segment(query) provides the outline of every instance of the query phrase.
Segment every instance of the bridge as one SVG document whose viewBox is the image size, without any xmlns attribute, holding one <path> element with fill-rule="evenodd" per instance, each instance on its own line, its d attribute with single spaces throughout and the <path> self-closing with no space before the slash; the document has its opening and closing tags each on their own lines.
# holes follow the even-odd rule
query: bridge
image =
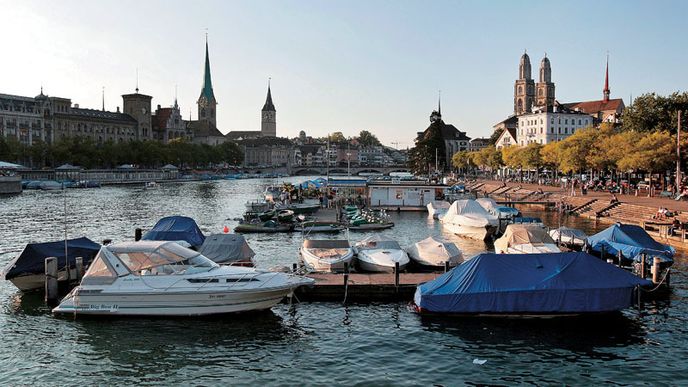
<svg viewBox="0 0 688 387">
<path fill-rule="evenodd" d="M 376 174 L 379 175 L 388 175 L 395 172 L 406 173 L 411 171 L 406 165 L 382 166 L 352 166 L 348 168 L 345 166 L 330 166 L 329 169 L 324 166 L 293 166 L 277 166 L 263 167 L 251 166 L 238 168 L 240 172 L 252 174 L 259 173 L 285 173 L 294 176 L 324 176 L 328 174 L 338 176 L 346 176 L 350 174 L 351 176 Z"/>
</svg>

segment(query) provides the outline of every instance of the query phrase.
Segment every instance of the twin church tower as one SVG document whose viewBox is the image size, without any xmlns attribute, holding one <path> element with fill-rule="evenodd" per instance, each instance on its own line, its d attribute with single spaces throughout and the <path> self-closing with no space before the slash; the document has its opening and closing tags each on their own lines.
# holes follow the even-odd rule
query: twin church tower
<svg viewBox="0 0 688 387">
<path fill-rule="evenodd" d="M 545 55 L 540 63 L 539 82 L 535 83 L 531 76 L 531 69 L 530 58 L 525 52 L 520 59 L 519 70 L 519 76 L 514 85 L 514 114 L 519 115 L 532 111 L 533 106 L 550 106 L 554 104 L 555 100 L 555 86 L 551 79 L 551 67 L 549 59 Z"/>
<path fill-rule="evenodd" d="M 198 120 L 210 123 L 213 127 L 217 127 L 216 123 L 217 101 L 213 91 L 210 66 L 209 54 L 207 37 L 206 36 L 205 57 L 204 79 L 202 89 L 197 103 L 198 109 Z M 264 137 L 276 137 L 276 110 L 272 100 L 270 85 L 268 82 L 268 88 L 266 100 L 261 112 L 261 128 L 260 135 Z"/>
</svg>

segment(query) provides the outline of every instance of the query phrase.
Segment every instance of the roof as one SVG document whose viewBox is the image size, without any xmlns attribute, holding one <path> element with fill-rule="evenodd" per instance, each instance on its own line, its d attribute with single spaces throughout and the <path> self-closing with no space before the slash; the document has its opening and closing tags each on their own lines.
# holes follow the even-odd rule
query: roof
<svg viewBox="0 0 688 387">
<path fill-rule="evenodd" d="M 498 138 L 496 142 L 497 147 L 502 142 L 502 138 L 507 135 L 511 136 L 514 142 L 513 144 L 516 145 L 517 141 L 517 130 L 514 128 L 506 128 Z"/>
<path fill-rule="evenodd" d="M 278 137 L 260 137 L 256 138 L 239 140 L 238 143 L 242 145 L 251 147 L 260 146 L 291 146 L 292 144 L 290 140 L 286 138 Z"/>
<path fill-rule="evenodd" d="M 470 141 L 470 142 L 474 144 L 478 143 L 489 144 L 490 139 L 488 138 L 475 138 Z"/>
<path fill-rule="evenodd" d="M 230 131 L 225 135 L 227 139 L 232 140 L 241 140 L 245 139 L 261 137 L 263 132 L 259 131 Z"/>
<path fill-rule="evenodd" d="M 204 120 L 198 120 L 196 121 L 189 121 L 188 128 L 192 130 L 195 137 L 225 137 L 211 122 Z"/>
<path fill-rule="evenodd" d="M 55 117 L 81 118 L 86 119 L 107 120 L 125 123 L 137 124 L 137 121 L 132 116 L 123 113 L 104 111 L 95 109 L 75 108 L 71 108 L 69 113 L 55 113 Z"/>
<path fill-rule="evenodd" d="M 209 57 L 208 47 L 208 43 L 206 39 L 205 52 L 205 60 L 204 77 L 204 81 L 199 100 L 204 98 L 208 101 L 215 101 L 215 98 L 212 85 L 210 66 Z"/>
<path fill-rule="evenodd" d="M 568 103 L 563 104 L 563 106 L 569 109 L 573 110 L 578 109 L 583 112 L 592 115 L 596 114 L 603 111 L 618 111 L 624 108 L 623 100 L 619 98 L 620 99 L 610 99 L 607 101 L 602 100 L 588 101 Z"/>
<path fill-rule="evenodd" d="M 470 141 L 470 137 L 467 137 L 465 132 L 460 131 L 453 125 L 444 123 L 444 121 L 440 120 L 439 124 L 442 125 L 440 130 L 443 140 L 457 140 Z M 433 122 L 426 130 L 422 132 L 417 132 L 419 139 L 423 137 L 434 123 Z"/>
<path fill-rule="evenodd" d="M 276 111 L 273 103 L 271 95 L 271 90 L 269 85 L 268 88 L 268 89 L 266 101 L 262 109 L 262 111 Z"/>
<path fill-rule="evenodd" d="M 303 156 L 304 153 L 305 154 L 316 154 L 324 146 L 321 144 L 305 144 L 307 145 L 302 145 L 298 147 Z"/>
<path fill-rule="evenodd" d="M 495 128 L 501 125 L 505 127 L 515 127 L 518 123 L 518 116 L 516 115 L 510 115 L 510 116 L 492 126 Z"/>
<path fill-rule="evenodd" d="M 476 256 L 458 266 L 454 269 L 418 287 L 414 299 L 415 303 L 423 310 L 434 312 L 461 313 L 573 313 L 617 311 L 630 306 L 635 286 L 649 286 L 650 282 L 583 252 L 528 254 L 504 254 L 484 253 Z"/>
<path fill-rule="evenodd" d="M 25 169 L 27 168 L 21 165 L 7 162 L 1 161 L 0 162 L 0 169 Z"/>
</svg>

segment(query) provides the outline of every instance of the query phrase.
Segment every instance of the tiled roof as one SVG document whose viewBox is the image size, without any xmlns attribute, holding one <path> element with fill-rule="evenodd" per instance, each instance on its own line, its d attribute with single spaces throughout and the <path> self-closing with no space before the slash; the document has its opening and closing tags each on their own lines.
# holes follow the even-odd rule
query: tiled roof
<svg viewBox="0 0 688 387">
<path fill-rule="evenodd" d="M 71 108 L 69 113 L 55 113 L 55 116 L 59 117 L 97 119 L 114 121 L 132 123 L 138 123 L 134 118 L 127 114 L 114 112 L 111 112 L 93 109 L 75 108 Z"/>
<path fill-rule="evenodd" d="M 292 144 L 290 140 L 286 138 L 276 137 L 260 137 L 258 138 L 241 140 L 237 141 L 240 145 L 251 146 L 264 146 L 262 145 L 271 146 L 291 146 Z"/>
<path fill-rule="evenodd" d="M 152 116 L 152 125 L 153 129 L 158 129 L 158 130 L 166 128 L 167 122 L 172 114 L 173 108 L 161 108 L 156 111 L 156 114 Z"/>
<path fill-rule="evenodd" d="M 188 124 L 188 128 L 192 130 L 195 137 L 225 137 L 213 124 L 208 121 L 202 120 L 197 121 L 190 121 Z"/>
<path fill-rule="evenodd" d="M 263 132 L 259 131 L 230 131 L 224 136 L 229 140 L 241 140 L 245 139 L 261 137 Z"/>
<path fill-rule="evenodd" d="M 573 110 L 578 109 L 583 112 L 589 114 L 595 114 L 602 111 L 616 111 L 623 106 L 623 99 L 610 99 L 607 101 L 602 100 L 590 101 L 577 102 L 571 103 L 566 103 L 562 105 L 567 108 Z"/>
</svg>

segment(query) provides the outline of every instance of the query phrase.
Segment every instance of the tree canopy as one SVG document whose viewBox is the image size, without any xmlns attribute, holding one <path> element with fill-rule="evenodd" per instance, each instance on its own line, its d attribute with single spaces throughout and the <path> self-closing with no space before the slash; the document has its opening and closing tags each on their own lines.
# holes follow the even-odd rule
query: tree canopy
<svg viewBox="0 0 688 387">
<path fill-rule="evenodd" d="M 361 132 L 360 130 L 359 136 L 356 138 L 359 143 L 360 144 L 364 146 L 379 146 L 382 144 L 379 140 L 375 135 L 370 132 L 366 130 L 362 130 Z"/>
</svg>

